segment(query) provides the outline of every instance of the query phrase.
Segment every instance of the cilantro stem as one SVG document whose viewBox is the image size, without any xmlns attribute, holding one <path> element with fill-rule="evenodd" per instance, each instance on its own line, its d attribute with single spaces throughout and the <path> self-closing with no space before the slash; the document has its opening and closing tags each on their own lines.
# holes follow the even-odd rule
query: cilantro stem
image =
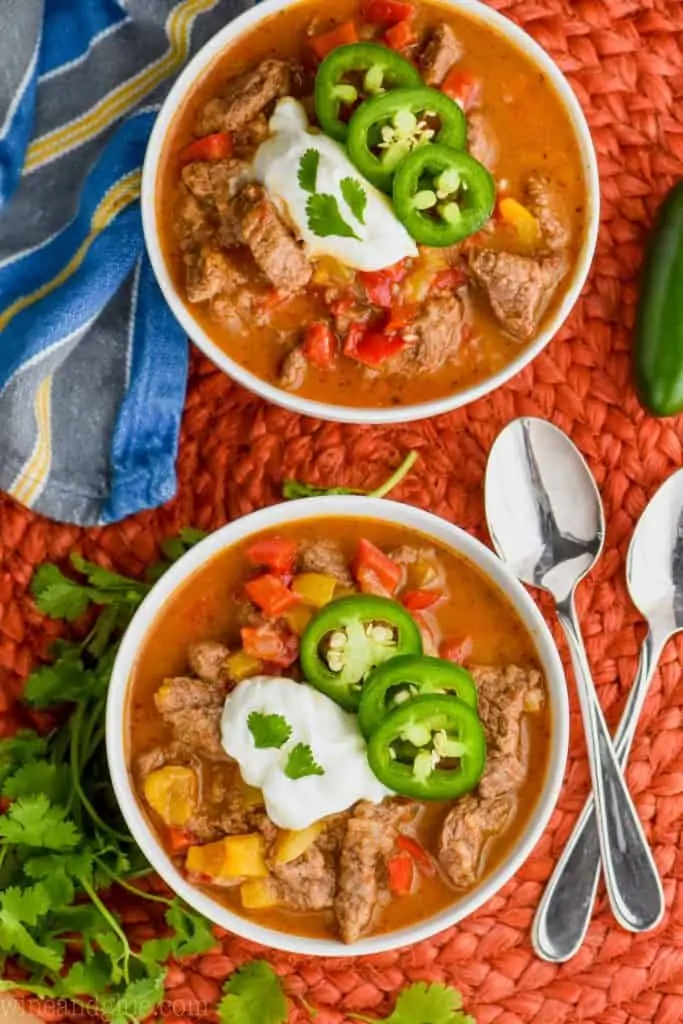
<svg viewBox="0 0 683 1024">
<path fill-rule="evenodd" d="M 168 906 L 172 906 L 174 901 L 159 894 L 150 893 L 131 885 L 125 880 L 114 873 L 107 864 L 102 861 L 97 857 L 96 859 L 99 865 L 105 873 L 109 875 L 116 884 L 120 887 L 139 897 L 155 902 L 162 903 Z"/>
<path fill-rule="evenodd" d="M 83 704 L 79 704 L 73 716 L 71 727 L 70 761 L 73 791 L 77 796 L 81 804 L 95 825 L 121 842 L 129 843 L 133 842 L 132 837 L 120 832 L 103 821 L 86 795 L 81 784 L 81 765 L 79 761 L 79 748 L 80 734 L 83 717 Z M 78 812 L 77 817 L 80 823 L 81 816 Z"/>
<path fill-rule="evenodd" d="M 120 940 L 123 946 L 123 965 L 122 969 L 126 984 L 129 984 L 129 961 L 132 952 L 126 936 L 115 917 L 109 911 L 99 897 L 97 893 L 85 878 L 79 876 L 79 880 L 82 885 L 84 890 L 88 895 L 100 913 L 110 926 Z"/>
<path fill-rule="evenodd" d="M 404 459 L 402 463 L 388 479 L 379 487 L 372 491 L 368 492 L 368 496 L 376 498 L 380 498 L 384 497 L 400 483 L 410 471 L 419 457 L 417 451 L 411 451 Z"/>
</svg>

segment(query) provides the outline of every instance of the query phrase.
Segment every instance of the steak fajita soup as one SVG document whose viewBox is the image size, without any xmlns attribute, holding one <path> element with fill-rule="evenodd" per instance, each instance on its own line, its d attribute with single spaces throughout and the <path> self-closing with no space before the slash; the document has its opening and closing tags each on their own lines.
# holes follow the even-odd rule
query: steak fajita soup
<svg viewBox="0 0 683 1024">
<path fill-rule="evenodd" d="M 534 339 L 561 302 L 572 280 L 587 230 L 587 188 L 576 131 L 562 99 L 542 71 L 504 37 L 448 4 L 391 0 L 338 0 L 331 15 L 324 5 L 303 0 L 266 19 L 227 49 L 193 88 L 171 124 L 158 170 L 157 211 L 161 245 L 176 290 L 209 337 L 233 359 L 267 382 L 309 398 L 339 405 L 374 407 L 413 404 L 450 395 L 500 372 Z"/>
<path fill-rule="evenodd" d="M 477 887 L 508 855 L 531 816 L 548 763 L 550 724 L 547 690 L 531 638 L 504 596 L 467 561 L 412 530 L 372 520 L 331 518 L 255 535 L 224 551 L 190 577 L 159 611 L 138 657 L 129 690 L 127 713 L 127 766 L 140 805 L 164 850 L 185 878 L 234 911 L 274 930 L 353 943 L 365 936 L 398 929 L 434 915 Z"/>
</svg>

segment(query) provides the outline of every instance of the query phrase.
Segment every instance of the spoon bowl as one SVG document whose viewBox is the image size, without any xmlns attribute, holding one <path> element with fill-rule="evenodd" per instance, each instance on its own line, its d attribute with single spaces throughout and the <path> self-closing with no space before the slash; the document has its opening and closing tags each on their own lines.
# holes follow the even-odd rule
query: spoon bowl
<svg viewBox="0 0 683 1024">
<path fill-rule="evenodd" d="M 633 603 L 647 621 L 651 631 L 667 640 L 683 628 L 683 470 L 678 470 L 662 485 L 650 501 L 639 521 L 630 544 L 626 564 L 627 585 Z"/>
</svg>

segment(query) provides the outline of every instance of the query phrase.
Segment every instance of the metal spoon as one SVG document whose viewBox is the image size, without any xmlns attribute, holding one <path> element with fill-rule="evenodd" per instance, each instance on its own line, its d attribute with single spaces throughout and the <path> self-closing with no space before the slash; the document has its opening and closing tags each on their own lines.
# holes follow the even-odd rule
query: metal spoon
<svg viewBox="0 0 683 1024">
<path fill-rule="evenodd" d="M 550 423 L 539 419 L 523 418 L 510 423 L 497 438 L 489 456 L 485 487 L 486 516 L 491 537 L 498 553 L 522 582 L 548 591 L 555 599 L 557 613 L 569 646 L 584 723 L 594 797 L 600 850 L 610 902 L 619 924 L 636 932 L 650 927 L 662 914 L 663 895 L 657 871 L 632 801 L 625 784 L 594 687 L 573 601 L 577 585 L 593 567 L 602 552 L 605 528 L 601 497 L 585 461 L 568 437 Z"/>
<path fill-rule="evenodd" d="M 614 741 L 617 757 L 622 767 L 626 765 L 638 722 L 657 663 L 667 642 L 683 628 L 683 470 L 678 470 L 657 492 L 648 505 L 638 523 L 629 548 L 626 567 L 627 583 L 631 599 L 648 623 L 649 629 L 642 646 L 635 678 Z M 554 962 L 563 962 L 571 958 L 581 946 L 589 924 L 596 896 L 600 873 L 600 859 L 593 800 L 589 798 L 548 884 L 534 921 L 532 939 L 537 955 Z M 648 928 L 659 924 L 664 908 L 661 903 L 659 914 L 653 902 Z"/>
</svg>

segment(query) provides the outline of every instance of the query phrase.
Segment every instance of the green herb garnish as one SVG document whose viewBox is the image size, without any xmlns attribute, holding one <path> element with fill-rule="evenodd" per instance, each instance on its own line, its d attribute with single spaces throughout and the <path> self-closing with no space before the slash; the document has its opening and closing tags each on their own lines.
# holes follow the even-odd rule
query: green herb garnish
<svg viewBox="0 0 683 1024">
<path fill-rule="evenodd" d="M 279 749 L 289 740 L 292 730 L 290 725 L 283 716 L 276 714 L 265 714 L 253 711 L 248 717 L 247 724 L 253 738 L 255 748 L 260 749 L 274 748 Z"/>
<path fill-rule="evenodd" d="M 288 1004 L 279 977 L 266 961 L 256 960 L 243 966 L 230 977 L 224 987 L 224 996 L 219 1004 L 218 1011 L 221 1024 L 285 1024 L 288 1018 Z"/>
<path fill-rule="evenodd" d="M 353 238 L 360 241 L 359 237 L 350 225 L 343 218 L 336 197 L 330 194 L 318 193 L 309 197 L 306 207 L 309 229 L 315 234 L 320 237 L 336 236 Z"/>
<path fill-rule="evenodd" d="M 429 1022 L 429 1024 L 477 1024 L 474 1018 L 462 1012 L 462 997 L 459 991 L 452 987 L 439 983 L 428 984 L 424 982 L 416 982 L 404 989 L 399 995 L 393 1012 L 384 1018 L 376 1018 L 354 1013 L 347 1014 L 351 1018 L 362 1021 L 366 1024 L 418 1024 L 418 1022 Z"/>
<path fill-rule="evenodd" d="M 316 190 L 317 175 L 320 157 L 319 151 L 311 148 L 304 153 L 299 164 L 298 177 L 298 181 L 302 189 L 307 192 L 314 194 Z"/>
<path fill-rule="evenodd" d="M 367 204 L 367 193 L 359 181 L 353 178 L 347 177 L 342 179 L 340 185 L 342 194 L 345 201 L 358 221 L 362 224 L 366 223 L 364 217 Z"/>
<path fill-rule="evenodd" d="M 392 490 L 407 476 L 419 457 L 417 452 L 413 451 L 406 456 L 401 464 L 381 486 L 371 491 L 341 487 L 325 488 L 308 484 L 292 479 L 284 481 L 282 488 L 283 498 L 290 500 L 307 497 L 350 494 L 355 495 L 362 495 L 381 498 L 387 495 Z"/>
<path fill-rule="evenodd" d="M 325 774 L 324 770 L 315 760 L 310 746 L 299 742 L 290 752 L 284 771 L 289 778 L 296 780 L 313 775 L 321 776 Z"/>
</svg>

